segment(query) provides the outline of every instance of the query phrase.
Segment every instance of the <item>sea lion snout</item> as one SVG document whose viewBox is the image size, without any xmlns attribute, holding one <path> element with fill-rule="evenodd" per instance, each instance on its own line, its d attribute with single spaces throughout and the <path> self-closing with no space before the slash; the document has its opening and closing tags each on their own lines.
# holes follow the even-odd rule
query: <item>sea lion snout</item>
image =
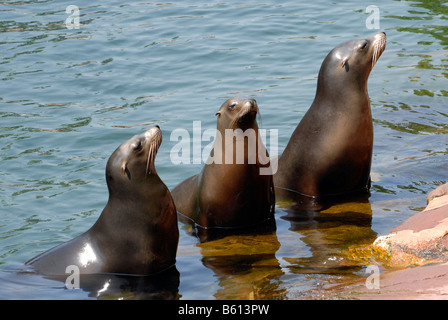
<svg viewBox="0 0 448 320">
<path fill-rule="evenodd" d="M 257 104 L 255 99 L 251 98 L 250 98 L 246 100 L 244 104 L 250 106 L 248 107 L 253 108 L 257 107 Z"/>
<path fill-rule="evenodd" d="M 251 113 L 255 115 L 258 113 L 258 106 L 256 100 L 252 98 L 248 98 L 243 101 L 240 112 L 240 118 L 246 115 L 246 114 Z"/>
<path fill-rule="evenodd" d="M 380 32 L 378 33 L 377 33 L 371 36 L 371 39 L 374 41 L 379 41 L 386 42 L 387 37 L 385 32 Z"/>
<path fill-rule="evenodd" d="M 238 123 L 241 125 L 245 125 L 249 124 L 254 121 L 258 112 L 258 106 L 255 99 L 250 98 L 245 101 L 244 102 L 241 108 L 240 114 L 238 118 Z"/>
<path fill-rule="evenodd" d="M 381 55 L 384 51 L 386 46 L 387 39 L 386 34 L 385 32 L 381 32 L 376 34 L 371 37 L 372 41 L 373 50 L 372 55 L 372 68 L 376 63 Z"/>
<path fill-rule="evenodd" d="M 147 130 L 144 134 L 145 137 L 149 138 L 153 136 L 157 135 L 161 133 L 161 129 L 160 129 L 159 125 L 155 125 L 153 126 Z"/>
<path fill-rule="evenodd" d="M 245 108 L 249 109 L 251 111 L 258 111 L 258 106 L 256 100 L 252 98 L 247 98 L 249 99 L 245 100 L 244 104 L 243 104 Z"/>
</svg>

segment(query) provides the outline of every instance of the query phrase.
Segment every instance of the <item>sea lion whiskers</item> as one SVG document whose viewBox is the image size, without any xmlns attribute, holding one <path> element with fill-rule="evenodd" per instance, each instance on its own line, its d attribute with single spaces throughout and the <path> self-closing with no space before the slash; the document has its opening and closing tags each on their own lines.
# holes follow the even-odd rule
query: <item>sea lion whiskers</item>
<svg viewBox="0 0 448 320">
<path fill-rule="evenodd" d="M 152 138 L 148 150 L 147 164 L 146 167 L 145 177 L 154 172 L 155 172 L 155 158 L 161 143 L 162 139 L 161 131 L 159 130 L 158 129 Z"/>
<path fill-rule="evenodd" d="M 149 169 L 149 163 L 152 162 L 151 156 L 153 152 L 153 144 L 152 141 L 148 149 L 148 160 L 146 162 L 146 168 L 145 177 L 149 176 L 147 175 L 152 173 L 151 172 Z"/>
<path fill-rule="evenodd" d="M 261 112 L 257 112 L 257 116 L 259 120 L 260 125 L 258 126 L 262 128 L 263 127 L 262 122 Z"/>
<path fill-rule="evenodd" d="M 384 33 L 383 34 L 383 35 L 376 38 L 373 45 L 373 50 L 372 65 L 372 69 L 376 63 L 381 55 L 384 51 L 386 46 L 386 37 Z"/>
<path fill-rule="evenodd" d="M 373 68 L 377 61 L 379 57 L 380 44 L 379 40 L 378 42 L 375 42 L 373 50 L 372 64 L 372 68 Z"/>
</svg>

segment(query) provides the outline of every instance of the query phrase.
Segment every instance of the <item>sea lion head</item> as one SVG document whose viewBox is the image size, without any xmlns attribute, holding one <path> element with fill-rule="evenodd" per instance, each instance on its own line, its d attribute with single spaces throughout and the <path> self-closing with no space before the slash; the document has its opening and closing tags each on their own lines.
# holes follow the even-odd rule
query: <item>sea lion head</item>
<svg viewBox="0 0 448 320">
<path fill-rule="evenodd" d="M 126 193 L 128 195 L 133 192 L 144 191 L 146 186 L 151 184 L 155 179 L 160 180 L 155 169 L 155 160 L 157 153 L 162 141 L 162 133 L 158 125 L 152 127 L 142 134 L 133 136 L 133 137 L 119 146 L 114 152 L 109 159 L 106 168 L 106 179 L 109 190 L 111 194 L 117 195 Z"/>
<path fill-rule="evenodd" d="M 256 100 L 252 98 L 240 97 L 233 97 L 224 102 L 216 114 L 218 117 L 218 130 L 222 132 L 226 129 L 236 129 L 241 128 L 243 131 L 249 128 L 257 129 L 256 117 L 258 113 L 258 106 Z"/>
<path fill-rule="evenodd" d="M 318 87 L 333 88 L 337 90 L 342 90 L 351 84 L 360 86 L 362 90 L 366 89 L 368 77 L 372 69 L 385 49 L 386 45 L 386 35 L 383 31 L 368 38 L 351 40 L 344 42 L 333 49 L 327 56 L 322 64 L 319 76 Z"/>
</svg>

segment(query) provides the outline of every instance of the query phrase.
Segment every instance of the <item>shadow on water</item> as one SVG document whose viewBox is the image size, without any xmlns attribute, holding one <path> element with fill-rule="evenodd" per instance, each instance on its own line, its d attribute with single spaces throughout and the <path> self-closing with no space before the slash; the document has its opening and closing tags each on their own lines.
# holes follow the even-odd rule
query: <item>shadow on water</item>
<svg viewBox="0 0 448 320">
<path fill-rule="evenodd" d="M 290 226 L 289 230 L 300 234 L 302 241 L 310 248 L 311 256 L 304 257 L 284 258 L 289 264 L 290 271 L 294 273 L 317 274 L 353 274 L 364 267 L 364 263 L 359 263 L 363 258 L 358 256 L 354 260 L 351 254 L 352 248 L 358 248 L 369 245 L 376 239 L 377 233 L 372 230 L 372 210 L 368 192 L 363 194 L 335 197 L 319 202 L 318 209 L 307 209 L 299 208 L 296 204 L 289 206 L 285 202 L 279 205 L 284 206 L 281 218 L 289 222 Z"/>
<path fill-rule="evenodd" d="M 178 217 L 179 221 L 185 224 L 185 229 L 187 234 L 191 236 L 196 237 L 201 243 L 215 240 L 234 235 L 254 234 L 275 233 L 276 229 L 276 224 L 274 216 L 272 216 L 265 221 L 260 222 L 250 226 L 234 227 L 204 227 L 196 223 L 179 212 L 178 213 Z"/>
<path fill-rule="evenodd" d="M 372 230 L 372 210 L 368 194 L 353 197 L 349 200 L 340 198 L 336 199 L 319 210 L 299 210 L 277 206 L 275 219 L 268 227 L 244 230 L 220 232 L 202 242 L 190 225 L 186 229 L 190 236 L 195 236 L 198 240 L 195 247 L 200 249 L 199 257 L 206 268 L 212 270 L 219 286 L 213 295 L 218 299 L 287 299 L 291 297 L 291 290 L 298 287 L 304 292 L 312 291 L 315 286 L 308 276 L 344 276 L 353 277 L 365 267 L 367 258 L 362 260 L 357 250 L 354 256 L 351 249 L 370 245 L 376 238 L 377 233 Z"/>
<path fill-rule="evenodd" d="M 155 275 L 142 276 L 138 275 L 116 274 L 81 274 L 79 277 L 79 287 L 69 278 L 70 274 L 58 276 L 45 276 L 22 270 L 17 271 L 3 272 L 0 279 L 2 282 L 2 291 L 5 291 L 4 297 L 35 300 L 42 296 L 45 300 L 50 292 L 52 299 L 84 299 L 89 298 L 103 300 L 174 300 L 180 298 L 179 291 L 180 275 L 175 266 Z M 24 293 L 17 289 L 23 288 Z M 54 291 L 60 289 L 59 294 Z"/>
<path fill-rule="evenodd" d="M 233 228 L 205 228 L 180 219 L 185 224 L 184 228 L 187 234 L 196 238 L 198 242 L 195 246 L 200 249 L 200 258 L 203 265 L 214 272 L 215 277 L 220 288 L 214 293 L 214 297 L 218 299 L 281 299 L 286 293 L 285 289 L 279 289 L 279 278 L 283 274 L 280 264 L 275 255 L 280 246 L 276 233 L 276 220 L 273 216 L 266 221 L 249 227 Z"/>
<path fill-rule="evenodd" d="M 284 219 L 292 221 L 313 221 L 320 222 L 337 221 L 346 223 L 363 224 L 371 225 L 372 213 L 371 205 L 369 201 L 370 193 L 364 190 L 357 193 L 322 198 L 306 196 L 297 193 L 289 192 L 283 190 L 279 193 L 276 188 L 277 205 L 284 210 L 287 214 Z"/>
<path fill-rule="evenodd" d="M 266 227 L 262 233 L 258 227 L 257 231 L 247 232 L 225 236 L 197 244 L 201 252 L 203 265 L 214 272 L 215 276 L 218 280 L 219 289 L 214 293 L 215 298 L 220 299 L 280 299 L 284 298 L 287 292 L 285 288 L 281 288 L 281 283 L 280 279 L 283 274 L 282 269 L 276 255 L 281 245 L 277 238 L 274 219 L 271 220 L 274 222 L 270 224 L 271 230 Z"/>
</svg>

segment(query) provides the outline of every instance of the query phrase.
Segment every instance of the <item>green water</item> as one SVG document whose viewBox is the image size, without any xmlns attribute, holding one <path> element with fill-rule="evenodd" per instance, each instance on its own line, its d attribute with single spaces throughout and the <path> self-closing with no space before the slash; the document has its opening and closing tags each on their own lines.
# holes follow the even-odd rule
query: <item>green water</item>
<svg viewBox="0 0 448 320">
<path fill-rule="evenodd" d="M 386 49 L 369 78 L 369 92 L 375 131 L 371 196 L 366 202 L 342 205 L 328 210 L 344 219 L 290 221 L 282 208 L 276 209 L 276 231 L 267 234 L 233 236 L 202 245 L 181 226 L 177 265 L 179 284 L 170 297 L 185 299 L 291 299 L 319 295 L 322 286 L 346 279 L 366 277 L 366 264 L 346 255 L 350 248 L 368 245 L 379 235 L 385 234 L 425 206 L 427 193 L 448 179 L 446 167 L 448 116 L 448 4 L 441 1 L 346 1 L 342 3 L 319 1 L 303 3 L 288 1 L 199 2 L 187 1 L 169 3 L 61 1 L 42 1 L 0 2 L 0 160 L 0 299 L 85 299 L 98 297 L 95 290 L 66 290 L 64 284 L 33 276 L 19 276 L 9 270 L 22 266 L 26 260 L 85 231 L 96 221 L 107 200 L 104 172 L 107 159 L 119 144 L 153 124 L 160 124 L 164 139 L 155 162 L 159 175 L 170 188 L 201 169 L 202 164 L 172 165 L 169 151 L 178 141 L 170 141 L 171 131 L 181 128 L 192 131 L 193 121 L 201 121 L 203 130 L 216 128 L 215 112 L 226 99 L 234 95 L 246 95 L 256 98 L 260 109 L 263 129 L 278 129 L 280 152 L 314 98 L 317 74 L 322 60 L 333 47 L 344 41 L 385 30 L 388 38 Z M 376 5 L 380 10 L 380 28 L 371 30 L 366 27 L 367 5 Z M 69 14 L 64 11 L 71 4 L 80 8 L 80 29 L 67 29 L 65 22 Z M 108 298 L 136 298 L 139 293 L 130 289 L 101 296 Z M 367 222 L 353 219 L 358 212 L 371 217 Z"/>
</svg>

